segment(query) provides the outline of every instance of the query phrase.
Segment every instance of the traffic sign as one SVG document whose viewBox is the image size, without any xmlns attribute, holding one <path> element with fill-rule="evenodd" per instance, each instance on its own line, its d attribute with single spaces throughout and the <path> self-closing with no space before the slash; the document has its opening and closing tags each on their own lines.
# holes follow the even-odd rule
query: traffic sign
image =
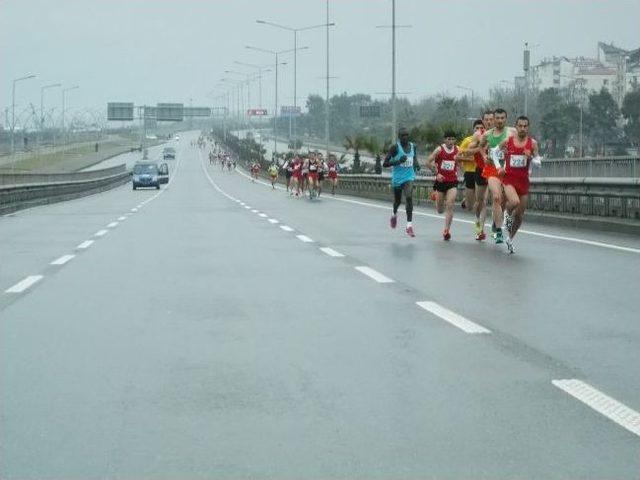
<svg viewBox="0 0 640 480">
<path fill-rule="evenodd" d="M 379 105 L 373 104 L 375 105 L 361 105 L 360 108 L 360 117 L 380 117 L 381 115 L 381 106 Z"/>
<path fill-rule="evenodd" d="M 183 112 L 184 117 L 211 117 L 211 107 L 184 107 Z"/>
<path fill-rule="evenodd" d="M 267 109 L 248 109 L 247 111 L 247 115 L 250 116 L 267 116 L 268 112 L 267 113 Z"/>
<path fill-rule="evenodd" d="M 281 115 L 284 116 L 299 116 L 301 113 L 301 107 L 297 106 L 281 106 Z"/>
<path fill-rule="evenodd" d="M 158 121 L 183 121 L 184 115 L 184 107 L 182 103 L 158 103 L 156 109 L 156 116 Z"/>
<path fill-rule="evenodd" d="M 134 103 L 116 102 L 109 102 L 107 110 L 107 121 L 132 121 L 133 119 Z"/>
</svg>

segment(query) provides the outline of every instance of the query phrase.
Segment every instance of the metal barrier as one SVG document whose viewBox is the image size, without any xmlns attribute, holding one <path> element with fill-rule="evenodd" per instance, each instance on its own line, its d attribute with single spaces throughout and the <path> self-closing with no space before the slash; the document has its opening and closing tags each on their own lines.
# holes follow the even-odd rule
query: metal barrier
<svg viewBox="0 0 640 480">
<path fill-rule="evenodd" d="M 532 178 L 530 183 L 529 208 L 539 211 L 625 219 L 640 219 L 640 178 L 574 178 L 566 177 L 564 178 Z M 389 175 L 340 175 L 338 183 L 337 192 L 377 199 L 388 200 L 392 195 Z M 431 202 L 429 198 L 435 179 L 434 177 L 419 177 L 415 182 L 414 203 L 418 204 Z M 458 192 L 459 200 L 463 197 L 464 186 L 461 182 Z"/>
<path fill-rule="evenodd" d="M 610 178 L 613 177 L 636 178 L 640 177 L 640 158 L 636 156 L 619 156 L 615 157 L 596 157 L 574 158 L 550 159 L 543 158 L 542 167 L 532 171 L 532 178 L 565 177 L 587 177 L 591 178 L 602 177 Z"/>
<path fill-rule="evenodd" d="M 126 171 L 126 164 L 116 166 L 99 170 L 70 173 L 10 173 L 0 174 L 0 187 L 8 186 L 27 185 L 32 185 L 84 181 L 94 180 L 119 174 Z"/>
<path fill-rule="evenodd" d="M 25 208 L 72 199 L 107 190 L 126 183 L 130 181 L 130 175 L 124 164 L 107 169 L 69 174 L 0 174 L 0 214 L 4 214 Z"/>
</svg>

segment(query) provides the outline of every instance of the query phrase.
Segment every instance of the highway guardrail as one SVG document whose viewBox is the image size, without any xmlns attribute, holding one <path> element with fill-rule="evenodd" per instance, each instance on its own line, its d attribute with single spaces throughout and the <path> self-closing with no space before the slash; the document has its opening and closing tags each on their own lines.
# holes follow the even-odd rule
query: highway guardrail
<svg viewBox="0 0 640 480">
<path fill-rule="evenodd" d="M 126 183 L 130 180 L 130 174 L 126 169 L 125 164 L 105 169 L 85 172 L 49 174 L 30 174 L 26 173 L 16 174 L 0 174 L 0 215 L 35 206 L 63 201 L 105 191 Z"/>
</svg>

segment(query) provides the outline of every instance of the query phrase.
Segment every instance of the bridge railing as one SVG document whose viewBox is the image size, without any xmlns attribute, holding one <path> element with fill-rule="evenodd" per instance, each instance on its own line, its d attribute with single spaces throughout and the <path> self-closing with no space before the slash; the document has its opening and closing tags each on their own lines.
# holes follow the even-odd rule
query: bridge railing
<svg viewBox="0 0 640 480">
<path fill-rule="evenodd" d="M 559 177 L 557 178 L 532 178 L 530 183 L 529 208 L 538 211 L 638 220 L 640 216 L 640 178 L 623 178 Z M 386 200 L 391 198 L 390 176 L 386 175 L 340 175 L 337 191 L 341 193 Z M 414 202 L 419 204 L 430 202 L 429 195 L 433 188 L 435 177 L 419 177 L 415 182 Z M 461 181 L 458 191 L 459 201 L 463 198 L 464 186 Z"/>
<path fill-rule="evenodd" d="M 636 156 L 614 156 L 610 157 L 593 157 L 551 159 L 543 158 L 542 167 L 533 170 L 532 177 L 550 177 L 554 178 L 561 177 L 612 177 L 635 178 L 640 177 L 640 158 Z"/>
</svg>

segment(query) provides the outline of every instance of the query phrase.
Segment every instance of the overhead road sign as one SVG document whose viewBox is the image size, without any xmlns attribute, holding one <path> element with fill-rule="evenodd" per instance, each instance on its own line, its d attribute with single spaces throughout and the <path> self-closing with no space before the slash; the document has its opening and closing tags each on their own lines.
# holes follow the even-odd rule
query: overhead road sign
<svg viewBox="0 0 640 480">
<path fill-rule="evenodd" d="M 134 104 L 125 102 L 109 102 L 107 105 L 107 121 L 132 121 L 134 117 Z"/>
<path fill-rule="evenodd" d="M 297 106 L 282 106 L 281 109 L 281 115 L 284 116 L 289 116 L 293 117 L 300 116 L 301 114 L 301 107 Z"/>
<path fill-rule="evenodd" d="M 377 105 L 373 104 L 375 105 L 362 105 L 358 108 L 360 108 L 360 117 L 370 118 L 373 117 L 380 117 L 381 115 L 381 105 Z"/>
<path fill-rule="evenodd" d="M 184 117 L 184 105 L 181 103 L 158 103 L 156 107 L 156 117 L 158 121 L 169 121 L 178 122 L 183 121 Z"/>
<path fill-rule="evenodd" d="M 184 117 L 211 117 L 211 107 L 184 107 L 183 112 Z"/>
<path fill-rule="evenodd" d="M 247 111 L 247 115 L 250 116 L 266 116 L 269 114 L 268 113 L 267 109 L 248 109 Z"/>
</svg>

